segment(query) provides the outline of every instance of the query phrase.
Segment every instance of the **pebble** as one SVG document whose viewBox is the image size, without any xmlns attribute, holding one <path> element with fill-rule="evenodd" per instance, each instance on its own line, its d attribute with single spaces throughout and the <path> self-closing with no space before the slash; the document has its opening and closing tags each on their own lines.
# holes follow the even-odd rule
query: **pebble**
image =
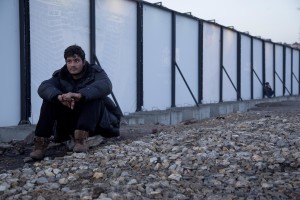
<svg viewBox="0 0 300 200">
<path fill-rule="evenodd" d="M 25 164 L 23 168 L 8 171 L 0 175 L 0 199 L 76 199 L 81 200 L 98 199 L 103 200 L 126 199 L 296 199 L 300 197 L 300 115 L 290 114 L 252 113 L 233 113 L 219 119 L 212 119 L 201 125 L 196 123 L 187 125 L 183 124 L 147 135 L 136 140 L 108 141 L 100 147 L 96 146 L 102 141 L 94 142 L 95 147 L 86 153 L 72 153 L 60 158 L 48 158 L 32 164 Z M 1 149 L 8 148 L 8 145 L 0 145 Z M 248 118 L 242 119 L 247 114 Z M 31 159 L 25 159 L 28 163 Z"/>
</svg>

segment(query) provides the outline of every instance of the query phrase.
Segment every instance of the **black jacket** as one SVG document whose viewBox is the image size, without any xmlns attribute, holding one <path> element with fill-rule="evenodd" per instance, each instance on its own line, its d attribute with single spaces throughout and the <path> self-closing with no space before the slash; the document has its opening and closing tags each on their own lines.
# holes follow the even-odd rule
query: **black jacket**
<svg viewBox="0 0 300 200">
<path fill-rule="evenodd" d="M 38 93 L 40 97 L 44 100 L 52 102 L 57 102 L 57 96 L 64 93 L 71 92 L 77 92 L 81 93 L 85 101 L 96 99 L 103 99 L 112 92 L 112 86 L 111 82 L 106 73 L 100 66 L 94 65 L 90 65 L 87 61 L 83 69 L 84 70 L 82 78 L 75 81 L 69 73 L 65 64 L 61 69 L 54 72 L 51 78 L 42 82 L 38 89 Z"/>
</svg>

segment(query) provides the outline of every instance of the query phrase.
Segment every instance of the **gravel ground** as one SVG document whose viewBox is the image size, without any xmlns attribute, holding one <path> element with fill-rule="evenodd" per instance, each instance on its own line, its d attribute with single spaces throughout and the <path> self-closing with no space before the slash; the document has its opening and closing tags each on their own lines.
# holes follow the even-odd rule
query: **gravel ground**
<svg viewBox="0 0 300 200">
<path fill-rule="evenodd" d="M 27 157 L 33 147 L 23 142 L 4 144 L 0 144 L 0 199 L 100 199 L 104 200 L 115 199 L 236 199 L 300 199 L 300 102 L 285 102 L 261 104 L 245 113 L 234 113 L 205 120 L 189 120 L 173 126 L 156 125 L 122 126 L 122 137 L 111 139 L 95 138 L 91 141 L 92 147 L 88 153 L 72 153 L 65 144 L 52 144 L 47 151 L 47 157 L 39 162 L 32 161 Z"/>
</svg>

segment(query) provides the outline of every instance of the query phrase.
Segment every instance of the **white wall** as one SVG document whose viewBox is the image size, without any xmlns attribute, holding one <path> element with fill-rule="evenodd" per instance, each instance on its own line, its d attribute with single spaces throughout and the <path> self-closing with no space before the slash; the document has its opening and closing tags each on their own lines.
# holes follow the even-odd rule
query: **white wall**
<svg viewBox="0 0 300 200">
<path fill-rule="evenodd" d="M 275 87 L 276 85 L 275 91 L 275 95 L 278 96 L 283 96 L 283 82 L 282 84 L 283 78 L 283 47 L 279 45 L 275 45 L 275 70 L 279 76 L 275 75 Z"/>
<path fill-rule="evenodd" d="M 273 55 L 273 44 L 269 43 L 265 43 L 265 69 L 266 71 L 265 76 L 266 76 L 265 80 L 267 83 L 268 81 L 270 85 L 273 89 L 274 82 L 273 78 L 274 72 L 274 68 L 273 70 L 274 65 L 273 60 L 274 56 Z"/>
<path fill-rule="evenodd" d="M 241 96 L 243 100 L 247 100 L 251 99 L 251 40 L 249 36 L 241 35 Z"/>
<path fill-rule="evenodd" d="M 286 86 L 285 92 L 285 96 L 289 96 L 291 92 L 291 88 L 293 87 L 291 87 L 292 81 L 291 77 L 292 67 L 291 52 L 292 52 L 290 48 L 286 48 L 286 52 L 285 69 L 285 88 Z"/>
<path fill-rule="evenodd" d="M 20 122 L 21 118 L 20 113 L 20 71 L 20 50 L 19 9 L 19 0 L 7 0 L 5 1 L 1 0 L 0 3 L 0 52 L 0 57 L 1 63 L 0 67 L 1 71 L 0 76 L 0 89 L 1 93 L 0 104 L 0 126 L 9 126 L 16 125 Z"/>
<path fill-rule="evenodd" d="M 203 103 L 217 103 L 219 102 L 220 76 L 220 27 L 212 24 L 207 23 L 203 23 L 203 50 L 204 48 L 203 57 L 203 84 L 204 82 L 203 89 Z"/>
<path fill-rule="evenodd" d="M 225 29 L 224 28 L 223 35 L 223 65 L 226 70 L 228 74 L 228 77 L 224 70 L 222 71 L 223 75 L 223 101 L 233 101 L 237 100 L 237 91 L 234 89 L 237 88 L 237 33 L 231 30 Z M 232 85 L 231 81 L 233 82 L 234 86 Z"/>
<path fill-rule="evenodd" d="M 198 101 L 198 84 L 198 59 L 199 55 L 198 48 L 198 33 L 199 25 L 198 21 L 186 17 L 180 16 L 176 16 L 176 61 L 188 84 L 193 94 L 197 101 Z M 190 106 L 194 106 L 195 102 L 177 69 L 176 70 L 176 107 Z"/>
<path fill-rule="evenodd" d="M 263 87 L 262 83 L 263 79 L 263 71 L 262 66 L 263 62 L 262 57 L 262 41 L 257 39 L 253 39 L 253 68 L 255 71 L 257 75 L 257 76 L 254 73 L 253 78 L 253 98 L 255 99 L 259 99 L 263 98 Z M 258 78 L 256 77 L 258 76 Z"/>
<path fill-rule="evenodd" d="M 143 51 L 144 55 L 143 57 L 144 61 L 143 65 L 144 107 L 145 110 L 150 110 L 165 109 L 171 106 L 171 13 L 163 10 L 148 6 L 144 5 L 143 10 Z"/>
<path fill-rule="evenodd" d="M 136 111 L 136 90 L 137 86 L 136 79 L 136 61 L 137 49 L 136 51 L 137 44 L 136 39 L 137 35 L 136 20 L 137 22 L 136 2 L 127 1 L 97 0 L 96 3 L 96 51 L 97 57 L 102 67 L 104 68 L 111 80 L 113 85 L 113 92 L 123 113 L 131 113 Z"/>
<path fill-rule="evenodd" d="M 51 77 L 54 71 L 62 67 L 65 63 L 63 55 L 65 49 L 69 46 L 75 44 L 80 45 L 84 50 L 86 54 L 86 58 L 89 62 L 90 57 L 89 52 L 89 1 L 75 0 L 62 1 L 52 0 L 30 0 L 30 15 L 31 65 L 31 83 L 32 105 L 32 112 L 31 121 L 33 124 L 37 123 L 39 116 L 40 108 L 42 101 L 37 92 L 38 87 L 42 81 Z"/>
<path fill-rule="evenodd" d="M 300 57 L 299 59 L 299 51 L 295 50 L 292 50 L 293 54 L 293 58 L 292 63 L 293 67 L 292 71 L 293 69 L 293 74 L 294 74 L 292 79 L 293 87 L 293 92 L 292 90 L 293 95 L 299 95 L 299 79 L 300 81 L 299 72 L 300 65 L 299 61 Z"/>
<path fill-rule="evenodd" d="M 42 81 L 51 77 L 53 72 L 65 64 L 63 53 L 66 47 L 75 44 L 82 46 L 86 53 L 86 59 L 90 60 L 90 40 L 89 1 L 75 0 L 30 0 L 30 17 L 31 91 L 32 115 L 30 119 L 31 123 L 36 124 L 38 120 L 42 101 L 37 92 L 38 87 Z M 113 83 L 113 91 L 124 114 L 136 112 L 136 94 L 137 84 L 136 80 L 137 30 L 137 2 L 133 1 L 105 0 L 96 0 L 96 53 L 101 64 L 108 74 Z M 203 98 L 202 103 L 219 103 L 220 73 L 223 73 L 223 101 L 235 101 L 237 94 L 226 74 L 220 67 L 220 25 L 203 21 L 203 52 L 199 52 L 198 46 L 199 22 L 192 18 L 176 14 L 176 61 L 197 100 L 199 87 L 203 87 Z M 171 76 L 172 14 L 170 10 L 157 8 L 143 3 L 143 110 L 163 110 L 171 107 Z M 0 100 L 0 112 L 5 114 L 0 115 L 0 126 L 6 126 L 17 125 L 20 120 L 20 76 L 19 5 L 17 0 L 0 1 L 0 26 L 5 28 L 0 28 L 0 44 L 2 67 L 0 90 L 6 94 Z M 283 78 L 283 46 L 275 43 L 275 62 L 274 64 L 273 43 L 265 42 L 265 53 L 266 81 L 276 88 L 276 96 L 283 96 L 283 83 L 279 80 Z M 233 30 L 224 28 L 223 40 L 223 64 L 236 88 L 237 86 L 237 33 Z M 241 35 L 241 97 L 246 100 L 251 98 L 251 36 Z M 286 87 L 296 95 L 299 95 L 299 51 L 286 48 L 286 75 L 285 73 Z M 176 68 L 175 81 L 175 103 L 177 107 L 195 105 L 194 101 Z M 260 80 L 263 81 L 262 40 L 253 37 L 253 67 Z M 262 99 L 262 85 L 254 74 L 253 79 L 254 99 Z M 198 60 L 200 53 L 203 53 L 203 86 L 198 81 Z M 276 70 L 280 78 L 272 77 Z M 287 91 L 284 95 L 289 95 Z"/>
</svg>

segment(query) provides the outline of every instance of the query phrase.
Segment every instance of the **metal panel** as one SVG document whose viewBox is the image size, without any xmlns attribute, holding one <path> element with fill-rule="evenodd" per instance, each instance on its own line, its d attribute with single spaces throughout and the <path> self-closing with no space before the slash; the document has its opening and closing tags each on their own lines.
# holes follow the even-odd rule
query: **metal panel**
<svg viewBox="0 0 300 200">
<path fill-rule="evenodd" d="M 184 76 L 194 96 L 198 96 L 198 35 L 198 21 L 190 19 L 186 17 L 176 16 L 176 61 Z M 177 69 L 176 71 L 176 106 L 179 107 L 187 105 L 196 105 L 190 93 Z"/>
<path fill-rule="evenodd" d="M 2 94 L 1 97 L 0 110 L 2 114 L 0 116 L 0 126 L 9 126 L 18 125 L 20 118 L 20 58 L 20 42 L 19 35 L 20 31 L 19 26 L 19 2 L 20 1 L 16 0 L 8 1 L 0 1 L 0 42 L 0 56 L 2 73 L 0 73 L 0 89 Z"/>
<path fill-rule="evenodd" d="M 291 87 L 292 81 L 291 76 L 292 68 L 291 63 L 292 65 L 291 54 L 291 48 L 286 48 L 286 52 L 285 69 L 285 96 L 289 96 L 291 92 L 292 86 Z"/>
<path fill-rule="evenodd" d="M 251 98 L 251 38 L 247 36 L 243 35 L 241 37 L 241 96 L 243 100 L 250 100 Z"/>
<path fill-rule="evenodd" d="M 223 66 L 226 70 L 229 76 L 230 77 L 228 77 L 224 70 L 223 73 L 223 101 L 233 101 L 237 100 L 237 91 L 234 89 L 237 88 L 237 33 L 233 31 L 226 29 L 224 29 L 223 36 Z"/>
<path fill-rule="evenodd" d="M 253 98 L 256 99 L 261 99 L 262 97 L 263 87 L 262 83 L 263 79 L 263 68 L 262 51 L 263 53 L 262 45 L 262 41 L 257 39 L 253 39 L 253 68 L 256 74 L 253 79 Z"/>
<path fill-rule="evenodd" d="M 63 55 L 65 48 L 74 44 L 80 45 L 85 51 L 87 60 L 90 58 L 89 53 L 89 1 L 73 0 L 66 1 L 48 0 L 31 0 L 30 3 L 31 47 L 31 80 L 32 102 L 32 123 L 37 123 L 39 116 L 39 112 L 42 101 L 36 92 L 41 82 L 46 79 L 50 78 L 54 71 L 62 67 L 65 63 Z"/>
<path fill-rule="evenodd" d="M 283 96 L 283 82 L 282 84 L 283 78 L 283 47 L 280 45 L 275 45 L 275 70 L 277 74 L 275 77 L 275 83 L 276 87 L 275 92 L 276 96 Z"/>
<path fill-rule="evenodd" d="M 300 88 L 299 81 L 300 80 L 299 73 L 300 64 L 299 59 L 299 50 L 295 50 L 293 49 L 292 51 L 293 55 L 292 66 L 293 66 L 292 70 L 293 74 L 292 79 L 293 88 L 292 93 L 294 95 L 299 95 L 299 86 Z"/>
<path fill-rule="evenodd" d="M 143 36 L 144 46 L 143 50 L 144 54 L 144 75 L 143 73 L 144 81 L 144 109 L 147 110 L 161 109 L 165 109 L 171 106 L 171 38 L 171 21 L 172 17 L 170 12 L 159 9 L 146 5 L 144 5 L 143 10 L 143 17 L 144 15 L 143 24 L 143 30 L 144 28 Z"/>
<path fill-rule="evenodd" d="M 136 2 L 126 1 L 96 0 L 96 54 L 102 66 L 109 76 L 113 84 L 113 91 L 123 112 L 127 113 L 136 111 L 136 90 L 136 82 L 137 66 L 136 62 L 137 50 L 137 44 L 136 40 L 137 34 L 137 7 Z"/>
<path fill-rule="evenodd" d="M 207 23 L 203 23 L 203 79 L 203 103 L 218 103 L 219 101 L 219 87 L 220 79 L 219 81 L 220 69 L 220 59 L 219 61 L 220 53 L 220 28 L 219 26 Z"/>
<path fill-rule="evenodd" d="M 265 43 L 265 65 L 266 69 L 265 82 L 269 82 L 272 87 L 274 85 L 274 81 L 273 79 L 274 75 L 273 62 L 273 44 L 269 43 Z"/>
</svg>

